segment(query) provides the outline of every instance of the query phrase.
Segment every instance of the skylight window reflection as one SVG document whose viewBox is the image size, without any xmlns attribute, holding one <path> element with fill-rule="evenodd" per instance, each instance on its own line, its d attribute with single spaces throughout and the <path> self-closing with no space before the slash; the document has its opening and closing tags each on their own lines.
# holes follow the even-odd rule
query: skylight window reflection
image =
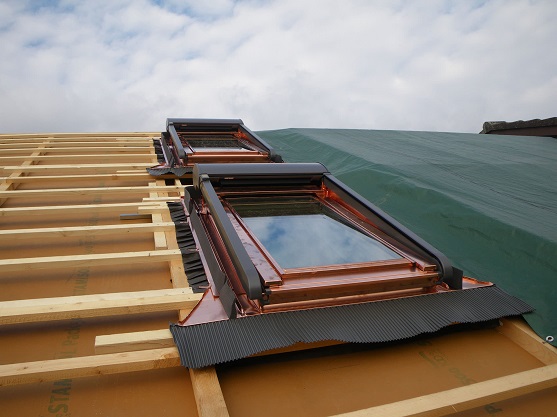
<svg viewBox="0 0 557 417">
<path fill-rule="evenodd" d="M 311 267 L 318 267 L 330 265 L 359 263 L 402 258 L 401 256 L 373 238 L 331 216 L 323 206 L 314 199 L 309 199 L 303 202 L 297 201 L 286 202 L 282 204 L 240 205 L 234 205 L 245 223 L 274 259 L 283 269 Z"/>
</svg>

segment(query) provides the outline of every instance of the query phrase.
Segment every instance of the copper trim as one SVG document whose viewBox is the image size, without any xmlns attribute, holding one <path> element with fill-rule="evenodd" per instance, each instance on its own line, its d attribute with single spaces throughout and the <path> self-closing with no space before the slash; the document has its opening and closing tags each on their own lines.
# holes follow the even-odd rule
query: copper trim
<svg viewBox="0 0 557 417">
<path fill-rule="evenodd" d="M 446 285 L 436 285 L 426 288 L 393 290 L 380 293 L 364 294 L 355 295 L 340 297 L 334 297 L 310 300 L 305 300 L 266 305 L 262 308 L 264 313 L 269 313 L 294 310 L 313 308 L 330 307 L 338 305 L 342 305 L 363 303 L 375 301 L 422 295 L 450 291 Z"/>
</svg>

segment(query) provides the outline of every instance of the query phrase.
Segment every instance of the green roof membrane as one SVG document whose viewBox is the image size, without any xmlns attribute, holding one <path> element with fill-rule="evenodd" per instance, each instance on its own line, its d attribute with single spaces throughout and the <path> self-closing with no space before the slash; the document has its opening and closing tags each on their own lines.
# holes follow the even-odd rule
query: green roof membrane
<svg viewBox="0 0 557 417">
<path fill-rule="evenodd" d="M 500 287 L 530 304 L 537 310 L 524 316 L 540 337 L 557 336 L 557 140 L 553 138 L 430 132 L 324 129 L 286 129 L 258 132 L 287 162 L 321 162 L 338 178 L 443 252 L 467 275 L 496 283 Z"/>
</svg>

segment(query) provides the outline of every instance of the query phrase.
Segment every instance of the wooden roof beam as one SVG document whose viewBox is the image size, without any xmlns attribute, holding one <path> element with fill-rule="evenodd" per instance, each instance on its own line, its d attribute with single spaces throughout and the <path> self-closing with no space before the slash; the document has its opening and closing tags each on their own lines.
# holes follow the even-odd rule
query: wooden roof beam
<svg viewBox="0 0 557 417">
<path fill-rule="evenodd" d="M 2 272 L 15 271 L 28 271 L 51 268 L 70 268 L 86 266 L 94 266 L 117 265 L 144 263 L 168 261 L 181 257 L 181 253 L 179 249 L 164 250 L 129 252 L 108 253 L 96 254 L 53 256 L 28 258 L 5 259 L 0 261 L 0 269 Z"/>
<path fill-rule="evenodd" d="M 170 222 L 162 222 L 158 223 L 119 224 L 112 225 L 84 226 L 46 228 L 19 229 L 9 230 L 0 230 L 0 239 L 20 240 L 42 238 L 59 238 L 70 237 L 93 236 L 102 236 L 118 234 L 123 235 L 141 233 L 150 233 L 174 230 L 174 223 Z"/>
<path fill-rule="evenodd" d="M 179 193 L 182 191 L 182 187 L 172 186 L 137 186 L 127 187 L 123 186 L 115 187 L 68 188 L 52 189 L 22 190 L 12 190 L 0 191 L 0 198 L 14 198 L 23 197 L 27 198 L 34 197 L 42 198 L 46 196 L 50 197 L 55 196 L 89 195 L 92 194 L 112 194 L 135 193 L 149 193 L 153 191 L 163 191 L 169 193 Z"/>
<path fill-rule="evenodd" d="M 557 364 L 553 364 L 473 384 L 432 394 L 347 413 L 338 415 L 337 417 L 389 416 L 394 417 L 436 417 L 449 415 L 479 407 L 495 402 L 502 401 L 557 386 Z"/>
<path fill-rule="evenodd" d="M 122 133 L 53 133 L 31 134 L 0 134 L 0 142 L 5 143 L 23 141 L 28 141 L 29 139 L 42 140 L 46 139 L 54 141 L 77 141 L 85 139 L 91 139 L 97 142 L 105 141 L 116 142 L 127 141 L 150 140 L 154 137 L 159 137 L 161 132 L 148 132 L 128 133 L 124 132 Z"/>
<path fill-rule="evenodd" d="M 117 203 L 95 204 L 71 205 L 49 206 L 34 206 L 26 207 L 0 208 L 0 217 L 17 216 L 23 215 L 26 216 L 37 215 L 42 216 L 51 214 L 56 215 L 62 214 L 89 213 L 91 212 L 100 213 L 120 212 L 128 210 L 134 210 L 138 211 L 140 207 L 147 207 L 156 210 L 165 208 L 159 204 L 151 202 L 134 202 L 132 203 Z"/>
<path fill-rule="evenodd" d="M 516 344 L 546 365 L 553 364 L 557 364 L 557 349 L 539 337 L 526 323 L 522 318 L 501 319 L 502 325 L 496 328 L 496 331 L 504 335 Z"/>
<path fill-rule="evenodd" d="M 87 181 L 91 180 L 94 181 L 101 180 L 119 181 L 142 180 L 152 180 L 152 176 L 146 172 L 124 173 L 103 174 L 61 175 L 37 176 L 26 176 L 14 178 L 7 178 L 9 177 L 0 178 L 0 180 L 7 180 L 13 183 L 34 183 L 56 181 Z"/>
<path fill-rule="evenodd" d="M 105 152 L 115 152 L 115 155 L 130 154 L 134 154 L 129 151 L 149 151 L 153 150 L 152 145 L 142 146 L 92 146 L 91 142 L 81 146 L 64 147 L 59 146 L 57 147 L 48 146 L 44 148 L 44 152 L 60 154 L 70 154 L 78 152 L 81 154 L 77 157 L 89 157 L 88 153 Z M 30 144 L 30 146 L 19 146 L 22 144 L 18 144 L 16 148 L 12 145 L 0 144 L 0 155 L 12 153 L 30 153 L 36 146 L 36 144 Z M 140 155 L 144 156 L 149 154 L 143 153 Z"/>
<path fill-rule="evenodd" d="M 199 417 L 225 417 L 229 416 L 227 408 L 216 371 L 214 367 L 207 367 L 200 369 L 189 369 L 193 389 L 197 407 Z"/>
<path fill-rule="evenodd" d="M 157 369 L 181 366 L 177 348 L 167 348 L 89 356 L 11 364 L 0 365 L 0 387 L 24 384 L 37 383 L 62 379 L 69 379 L 138 371 Z"/>
<path fill-rule="evenodd" d="M 82 148 L 99 147 L 99 142 L 94 140 L 90 141 L 69 141 L 65 142 L 59 141 L 49 143 L 46 149 L 76 149 L 76 151 L 82 150 L 77 148 Z M 108 150 L 121 148 L 126 150 L 130 148 L 135 149 L 153 149 L 152 141 L 141 140 L 136 142 L 100 142 L 101 146 L 108 149 Z M 22 142 L 2 143 L 0 139 L 0 149 L 12 149 L 35 148 L 41 143 L 39 142 L 28 141 L 26 142 Z"/>
<path fill-rule="evenodd" d="M 164 348 L 174 346 L 174 341 L 170 330 L 166 328 L 167 329 L 113 334 L 105 335 L 98 335 L 95 339 L 95 353 L 100 354 L 123 352 L 128 351 L 143 350 L 157 348 Z"/>
<path fill-rule="evenodd" d="M 140 170 L 142 171 L 152 166 L 157 163 L 153 162 L 151 163 L 117 163 L 109 164 L 111 163 L 101 164 L 73 164 L 51 165 L 7 166 L 3 167 L 4 172 L 11 172 L 55 172 L 71 170 L 73 172 L 85 172 L 89 171 L 93 172 L 97 172 L 105 170 L 123 170 L 127 169 Z"/>
<path fill-rule="evenodd" d="M 95 154 L 77 155 L 73 154 L 51 155 L 40 155 L 33 158 L 36 161 L 47 161 L 58 160 L 62 162 L 66 160 L 71 162 L 95 159 L 116 159 L 120 162 L 131 159 L 132 162 L 141 162 L 141 160 L 147 158 L 152 159 L 154 153 L 127 153 L 123 152 L 121 153 L 109 153 Z M 14 160 L 16 164 L 18 160 L 29 158 L 29 155 L 7 155 L 5 156 L 0 153 L 0 160 L 4 160 L 6 164 Z M 47 148 L 46 148 L 41 152 L 46 153 L 53 152 Z"/>
<path fill-rule="evenodd" d="M 177 310 L 183 309 L 190 310 L 194 308 L 201 298 L 202 294 L 194 294 L 190 288 L 169 289 L 128 292 L 34 299 L 9 301 L 0 302 L 0 325 L 3 325 L 61 320 L 75 319 L 146 313 Z"/>
</svg>

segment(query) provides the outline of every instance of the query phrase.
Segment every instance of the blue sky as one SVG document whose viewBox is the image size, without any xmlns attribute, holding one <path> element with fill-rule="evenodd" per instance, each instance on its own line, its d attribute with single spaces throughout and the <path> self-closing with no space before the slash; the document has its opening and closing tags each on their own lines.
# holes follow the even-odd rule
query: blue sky
<svg viewBox="0 0 557 417">
<path fill-rule="evenodd" d="M 556 116 L 557 57 L 555 53 L 557 1 L 549 0 L 426 1 L 388 0 L 267 0 L 212 1 L 150 0 L 42 1 L 0 0 L 0 132 L 129 131 L 164 131 L 166 117 L 242 118 L 251 129 L 261 130 L 294 127 L 351 128 L 478 132 L 486 120 L 517 120 Z"/>
</svg>

